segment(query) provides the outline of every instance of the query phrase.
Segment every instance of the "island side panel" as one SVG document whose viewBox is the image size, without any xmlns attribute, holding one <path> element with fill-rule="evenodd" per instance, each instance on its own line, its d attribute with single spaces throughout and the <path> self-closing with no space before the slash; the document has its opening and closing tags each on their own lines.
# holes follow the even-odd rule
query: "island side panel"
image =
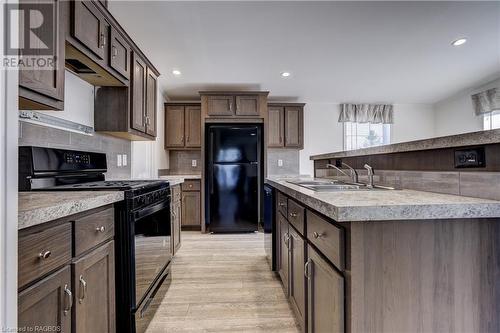
<svg viewBox="0 0 500 333">
<path fill-rule="evenodd" d="M 346 275 L 347 279 L 347 331 L 360 333 L 369 332 L 434 332 L 443 331 L 466 332 L 500 332 L 500 276 L 500 219 L 463 219 L 461 220 L 448 220 L 355 222 L 348 224 L 347 257 Z"/>
</svg>

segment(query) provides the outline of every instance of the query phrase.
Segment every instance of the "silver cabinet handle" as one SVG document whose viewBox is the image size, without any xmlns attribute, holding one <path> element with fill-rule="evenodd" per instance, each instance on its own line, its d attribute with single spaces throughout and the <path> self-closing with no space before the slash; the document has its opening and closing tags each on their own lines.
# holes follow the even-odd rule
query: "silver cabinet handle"
<svg viewBox="0 0 500 333">
<path fill-rule="evenodd" d="M 290 215 L 290 217 L 294 218 L 298 216 L 298 214 L 293 212 L 292 212 L 288 215 Z"/>
<path fill-rule="evenodd" d="M 104 33 L 102 33 L 103 37 L 103 48 L 106 44 L 106 37 Z"/>
<path fill-rule="evenodd" d="M 288 232 L 286 232 L 284 236 L 284 240 L 285 244 L 287 247 L 288 249 L 289 245 L 290 236 Z"/>
<path fill-rule="evenodd" d="M 112 48 L 113 52 L 113 55 L 112 55 L 114 59 L 117 55 L 117 49 L 113 44 Z"/>
<path fill-rule="evenodd" d="M 97 232 L 101 232 L 102 233 L 106 231 L 104 230 L 106 230 L 104 226 L 99 226 L 101 227 L 97 227 L 96 230 Z"/>
<path fill-rule="evenodd" d="M 313 237 L 317 239 L 323 237 L 324 235 L 324 233 L 313 232 Z"/>
<path fill-rule="evenodd" d="M 70 312 L 73 305 L 73 297 L 72 293 L 70 289 L 68 289 L 68 285 L 66 284 L 64 287 L 64 292 L 66 297 L 65 302 L 66 306 L 64 310 L 64 314 L 65 316 Z"/>
<path fill-rule="evenodd" d="M 282 207 L 286 206 L 286 204 L 282 202 L 279 202 L 279 206 Z"/>
<path fill-rule="evenodd" d="M 104 40 L 105 36 L 104 38 L 104 34 L 105 33 L 101 32 L 100 37 L 100 43 L 99 48 L 104 48 L 105 44 Z"/>
<path fill-rule="evenodd" d="M 39 253 L 38 256 L 41 259 L 48 259 L 51 255 L 51 251 L 43 251 Z"/>
<path fill-rule="evenodd" d="M 229 105 L 229 111 L 232 111 L 233 107 L 232 106 L 232 102 L 230 102 Z"/>
<path fill-rule="evenodd" d="M 304 266 L 304 274 L 307 279 L 310 279 L 311 277 L 311 275 L 309 273 L 309 269 L 311 261 L 309 260 L 308 259 Z"/>
<path fill-rule="evenodd" d="M 82 303 L 86 296 L 87 288 L 87 283 L 84 279 L 82 275 L 81 274 L 79 278 L 80 286 L 80 290 L 81 296 L 79 299 L 79 303 Z"/>
</svg>

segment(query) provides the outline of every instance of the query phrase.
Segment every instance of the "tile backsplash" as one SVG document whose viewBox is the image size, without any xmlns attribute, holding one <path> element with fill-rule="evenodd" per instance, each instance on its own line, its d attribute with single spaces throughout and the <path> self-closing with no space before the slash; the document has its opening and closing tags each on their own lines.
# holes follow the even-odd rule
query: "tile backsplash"
<svg viewBox="0 0 500 333">
<path fill-rule="evenodd" d="M 20 146 L 37 146 L 99 152 L 106 153 L 108 170 L 106 174 L 106 179 L 125 179 L 131 177 L 131 168 L 130 164 L 131 158 L 131 145 L 130 141 L 96 133 L 92 135 L 87 135 L 31 123 L 20 121 L 18 142 Z M 126 153 L 128 162 L 126 166 L 117 167 L 117 155 Z"/>
<path fill-rule="evenodd" d="M 183 150 L 177 151 L 172 149 L 169 153 L 169 169 L 163 169 L 158 171 L 158 175 L 188 175 L 197 174 L 197 175 L 202 173 L 201 158 L 201 150 Z M 193 161 L 196 161 L 196 166 L 193 166 Z"/>
<path fill-rule="evenodd" d="M 268 175 L 272 176 L 281 175 L 299 175 L 299 150 L 295 149 L 273 149 L 269 148 L 267 152 L 267 161 Z M 280 160 L 282 164 L 280 167 L 279 162 Z"/>
</svg>

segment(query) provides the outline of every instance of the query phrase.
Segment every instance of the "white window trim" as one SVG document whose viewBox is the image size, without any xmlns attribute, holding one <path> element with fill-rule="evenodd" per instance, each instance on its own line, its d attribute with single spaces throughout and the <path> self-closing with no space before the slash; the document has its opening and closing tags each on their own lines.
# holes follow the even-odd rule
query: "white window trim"
<svg viewBox="0 0 500 333">
<path fill-rule="evenodd" d="M 343 123 L 342 126 L 342 149 L 345 150 L 346 150 L 346 124 L 348 123 Z M 394 132 L 393 126 L 394 128 L 393 124 L 386 124 L 389 125 L 389 135 L 390 135 L 388 144 L 391 144 L 393 139 L 393 130 Z"/>
</svg>

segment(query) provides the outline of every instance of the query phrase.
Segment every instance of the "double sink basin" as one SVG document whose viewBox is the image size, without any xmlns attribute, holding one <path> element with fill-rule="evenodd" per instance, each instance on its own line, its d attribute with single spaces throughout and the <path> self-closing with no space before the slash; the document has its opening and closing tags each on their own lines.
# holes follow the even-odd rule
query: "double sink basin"
<svg viewBox="0 0 500 333">
<path fill-rule="evenodd" d="M 350 183 L 334 180 L 321 180 L 308 180 L 286 181 L 289 183 L 296 185 L 318 192 L 325 192 L 348 191 L 361 191 L 384 190 L 395 190 L 395 188 L 385 186 L 375 185 L 372 187 L 367 186 L 366 184 L 356 183 Z"/>
</svg>

